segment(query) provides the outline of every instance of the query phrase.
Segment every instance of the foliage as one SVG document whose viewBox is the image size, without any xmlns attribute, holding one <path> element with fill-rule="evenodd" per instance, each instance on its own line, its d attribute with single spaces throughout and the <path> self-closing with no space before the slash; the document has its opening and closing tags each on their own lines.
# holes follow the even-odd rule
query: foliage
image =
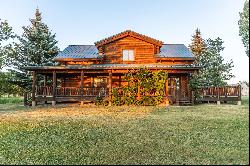
<svg viewBox="0 0 250 166">
<path fill-rule="evenodd" d="M 5 65 L 6 57 L 6 52 L 8 52 L 8 49 L 12 46 L 9 42 L 9 39 L 14 39 L 16 37 L 13 32 L 12 29 L 12 27 L 10 27 L 7 21 L 8 20 L 3 21 L 2 22 L 0 18 L 0 69 Z M 4 43 L 9 43 L 5 45 L 4 44 Z"/>
<path fill-rule="evenodd" d="M 121 90 L 117 88 L 113 88 L 112 91 L 112 105 L 119 106 L 124 104 L 122 100 L 121 93 L 119 91 Z"/>
<path fill-rule="evenodd" d="M 223 43 L 223 41 L 219 38 L 214 39 L 216 40 L 208 39 L 206 40 L 207 46 L 207 50 L 205 51 L 203 56 L 199 59 L 200 65 L 202 65 L 202 68 L 200 72 L 201 78 L 202 78 L 201 83 L 202 86 L 221 86 L 226 85 L 226 81 L 232 79 L 230 78 L 234 77 L 231 71 L 234 66 L 232 60 L 229 62 L 224 63 L 224 59 L 220 54 L 220 52 L 224 50 Z"/>
<path fill-rule="evenodd" d="M 15 95 L 13 96 L 18 95 L 22 95 L 23 93 L 23 89 L 17 85 L 16 85 L 11 82 L 10 81 L 12 77 L 11 73 L 7 72 L 0 72 L 0 96 L 5 95 Z"/>
<path fill-rule="evenodd" d="M 239 35 L 242 37 L 242 41 L 245 48 L 246 48 L 246 53 L 248 57 L 249 55 L 249 0 L 246 0 L 244 4 L 243 12 L 240 12 L 240 20 L 238 21 L 239 29 Z"/>
<path fill-rule="evenodd" d="M 199 56 L 196 56 L 196 59 L 195 64 L 199 66 L 201 66 L 201 68 L 198 73 L 194 73 L 191 77 L 189 81 L 189 85 L 191 90 L 195 91 L 195 95 L 196 103 L 199 98 L 199 90 L 201 87 L 216 86 L 222 86 L 226 85 L 226 81 L 232 79 L 230 78 L 234 77 L 231 71 L 234 66 L 232 60 L 229 62 L 224 62 L 224 58 L 220 55 L 222 50 L 224 50 L 222 38 L 221 40 L 219 37 L 215 39 L 210 39 L 204 40 L 205 44 L 205 48 L 201 51 Z M 199 40 L 203 41 L 203 39 L 199 35 Z M 195 55 L 199 54 L 193 49 Z M 197 35 L 192 36 L 196 38 Z M 192 41 L 193 41 L 197 39 L 192 39 Z M 192 43 L 190 46 L 191 47 Z"/>
<path fill-rule="evenodd" d="M 0 126 L 0 152 L 1 156 L 0 161 L 1 165 L 249 165 L 249 106 L 225 105 L 216 106 L 214 105 L 202 105 L 183 107 L 170 106 L 170 111 L 167 112 L 165 107 L 122 106 L 118 107 L 97 107 L 89 106 L 81 107 L 77 106 L 61 107 L 47 107 L 26 108 L 27 107 L 18 108 L 0 104 L 0 117 L 1 121 Z M 146 114 L 142 112 L 155 110 L 157 107 L 159 111 Z"/>
<path fill-rule="evenodd" d="M 23 102 L 23 98 L 21 97 L 0 97 L 0 104 L 18 104 Z"/>
<path fill-rule="evenodd" d="M 167 77 L 167 73 L 166 72 L 161 70 L 154 72 L 153 72 L 147 68 L 139 68 L 141 69 L 129 71 L 125 76 L 125 80 L 128 84 L 128 85 L 121 88 L 120 90 L 116 89 L 113 90 L 112 95 L 113 104 L 116 105 L 124 105 L 122 104 L 129 105 L 157 105 L 163 102 L 164 94 L 164 90 Z"/>
<path fill-rule="evenodd" d="M 200 30 L 197 28 L 194 35 L 192 36 L 191 43 L 189 46 L 189 47 L 193 54 L 197 57 L 201 55 L 205 50 L 206 49 L 206 45 L 204 40 L 201 36 Z"/>
<path fill-rule="evenodd" d="M 40 66 L 53 65 L 53 59 L 55 55 L 56 55 L 58 51 L 58 47 L 56 46 L 57 42 L 55 39 L 55 35 L 51 32 L 46 24 L 42 22 L 41 14 L 37 8 L 35 15 L 35 19 L 30 19 L 31 25 L 26 27 L 24 25 L 23 30 L 24 30 L 23 35 L 18 37 L 19 41 L 15 43 L 14 47 L 9 51 L 8 56 L 8 66 L 12 68 L 10 70 L 14 75 L 12 82 L 13 82 L 21 87 L 26 89 L 30 89 L 32 80 L 31 74 L 25 71 L 24 66 Z"/>
</svg>

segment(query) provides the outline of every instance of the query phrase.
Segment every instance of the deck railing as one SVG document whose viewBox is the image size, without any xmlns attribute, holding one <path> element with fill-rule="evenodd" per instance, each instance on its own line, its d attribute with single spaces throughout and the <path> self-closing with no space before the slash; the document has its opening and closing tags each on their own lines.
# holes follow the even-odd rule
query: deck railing
<svg viewBox="0 0 250 166">
<path fill-rule="evenodd" d="M 240 101 L 241 99 L 241 86 L 239 85 L 235 85 L 237 86 L 231 86 L 215 87 L 211 87 L 201 88 L 200 91 L 200 96 L 202 97 L 202 101 Z"/>
<path fill-rule="evenodd" d="M 82 87 L 84 88 L 76 87 L 57 87 L 55 90 L 55 95 L 58 97 L 72 96 L 70 97 L 79 96 L 85 96 L 89 97 L 100 96 L 108 96 L 108 88 L 100 87 Z M 37 86 L 36 89 L 36 96 L 52 96 L 53 94 L 53 88 L 50 86 Z"/>
<path fill-rule="evenodd" d="M 215 96 L 233 96 L 237 97 L 241 95 L 240 92 L 241 94 L 240 90 L 240 86 L 225 86 L 223 87 L 212 87 L 202 88 L 200 91 L 201 96 L 212 96 L 210 97 Z"/>
</svg>

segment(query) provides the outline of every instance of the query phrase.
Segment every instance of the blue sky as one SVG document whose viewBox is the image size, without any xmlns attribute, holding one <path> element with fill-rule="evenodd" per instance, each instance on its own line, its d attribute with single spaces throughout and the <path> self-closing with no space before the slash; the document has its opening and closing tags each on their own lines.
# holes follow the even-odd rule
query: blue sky
<svg viewBox="0 0 250 166">
<path fill-rule="evenodd" d="M 165 43 L 184 43 L 187 47 L 191 40 L 191 37 L 197 27 L 201 30 L 203 38 L 215 38 L 219 37 L 223 39 L 225 48 L 222 55 L 226 61 L 233 60 L 235 66 L 232 73 L 237 77 L 231 79 L 229 83 L 236 83 L 241 80 L 249 81 L 249 58 L 246 56 L 245 51 L 238 33 L 238 28 L 239 12 L 242 11 L 244 0 L 21 0 L 0 0 L 0 18 L 8 20 L 16 33 L 22 34 L 22 26 L 30 24 L 29 19 L 34 17 L 34 13 L 37 5 L 42 13 L 43 20 L 56 35 L 56 39 L 59 41 L 58 45 L 61 50 L 71 44 L 93 44 L 94 42 L 128 29 L 144 34 L 162 41 Z"/>
</svg>

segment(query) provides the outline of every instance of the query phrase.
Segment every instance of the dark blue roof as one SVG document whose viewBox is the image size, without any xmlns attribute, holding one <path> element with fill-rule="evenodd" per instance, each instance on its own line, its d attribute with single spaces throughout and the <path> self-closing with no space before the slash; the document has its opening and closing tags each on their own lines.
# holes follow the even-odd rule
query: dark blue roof
<svg viewBox="0 0 250 166">
<path fill-rule="evenodd" d="M 188 58 L 193 58 L 195 57 L 187 47 L 183 44 L 163 44 L 160 50 L 160 54 L 159 52 L 158 57 L 171 57 Z"/>
<path fill-rule="evenodd" d="M 98 56 L 98 49 L 94 46 L 96 45 L 70 45 L 67 47 L 55 57 L 55 59 L 66 58 L 97 58 Z"/>
<path fill-rule="evenodd" d="M 70 45 L 66 48 L 55 57 L 55 59 L 68 58 L 76 59 L 81 58 L 97 58 L 98 56 L 98 50 L 95 45 Z M 194 56 L 184 44 L 163 44 L 160 50 L 160 53 L 157 55 L 156 56 L 161 58 L 162 57 L 169 57 L 188 58 L 194 58 Z"/>
</svg>

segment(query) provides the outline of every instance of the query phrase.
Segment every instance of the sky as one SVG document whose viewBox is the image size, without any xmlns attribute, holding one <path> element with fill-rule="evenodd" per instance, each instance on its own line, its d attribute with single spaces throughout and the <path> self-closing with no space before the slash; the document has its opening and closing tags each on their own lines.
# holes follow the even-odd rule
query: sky
<svg viewBox="0 0 250 166">
<path fill-rule="evenodd" d="M 239 18 L 239 13 L 243 8 L 245 0 L 21 0 L 0 0 L 0 19 L 7 20 L 17 34 L 21 35 L 23 31 L 21 27 L 30 25 L 29 19 L 34 18 L 34 14 L 37 7 L 41 10 L 43 20 L 49 27 L 56 36 L 60 50 L 62 50 L 69 45 L 76 44 L 91 44 L 102 39 L 129 29 L 162 41 L 165 43 L 174 44 L 182 43 L 188 46 L 191 41 L 191 37 L 194 33 L 196 28 L 199 28 L 204 39 L 220 37 L 224 42 L 225 49 L 221 54 L 227 63 L 232 58 L 234 65 L 232 72 L 235 76 L 228 83 L 234 84 L 241 80 L 249 81 L 249 59 L 247 56 L 239 34 L 238 22 Z"/>
</svg>

